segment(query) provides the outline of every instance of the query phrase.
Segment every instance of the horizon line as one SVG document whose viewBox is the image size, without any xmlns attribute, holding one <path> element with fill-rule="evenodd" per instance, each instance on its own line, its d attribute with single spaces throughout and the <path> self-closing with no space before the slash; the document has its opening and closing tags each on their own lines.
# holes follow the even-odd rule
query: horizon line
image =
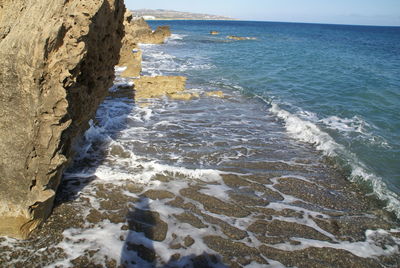
<svg viewBox="0 0 400 268">
<path fill-rule="evenodd" d="M 180 18 L 157 18 L 153 19 L 146 19 L 146 21 L 200 21 L 230 21 L 235 22 L 233 21 L 254 22 L 261 22 L 282 23 L 287 23 L 308 24 L 333 25 L 344 26 L 349 26 L 380 27 L 385 27 L 400 28 L 400 25 L 383 25 L 363 24 L 359 24 L 339 23 L 319 22 L 315 22 L 293 21 L 289 21 L 267 20 L 262 20 L 254 19 L 256 20 L 246 19 L 229 18 L 225 19 L 200 19 Z"/>
</svg>

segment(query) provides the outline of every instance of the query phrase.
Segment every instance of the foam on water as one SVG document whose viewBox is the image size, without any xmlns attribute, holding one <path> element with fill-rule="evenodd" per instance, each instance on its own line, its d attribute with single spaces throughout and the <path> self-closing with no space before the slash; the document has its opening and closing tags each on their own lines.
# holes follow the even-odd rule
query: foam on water
<svg viewBox="0 0 400 268">
<path fill-rule="evenodd" d="M 337 249 L 342 249 L 352 253 L 357 256 L 364 258 L 368 258 L 376 256 L 386 256 L 399 253 L 399 244 L 400 240 L 391 236 L 388 232 L 384 230 L 379 229 L 377 230 L 367 230 L 365 234 L 366 238 L 366 241 L 360 242 L 347 242 L 335 243 L 319 241 L 309 239 L 299 238 L 293 239 L 302 243 L 299 245 L 291 245 L 287 243 L 283 244 L 273 245 L 274 248 L 291 251 L 296 250 L 305 249 L 311 247 L 323 248 L 326 247 Z"/>
<path fill-rule="evenodd" d="M 64 232 L 64 240 L 56 246 L 64 249 L 69 258 L 52 264 L 49 268 L 68 264 L 68 259 L 73 259 L 81 255 L 86 251 L 99 249 L 101 254 L 117 260 L 132 261 L 141 267 L 149 267 L 153 266 L 135 253 L 126 251 L 127 245 L 120 240 L 130 241 L 154 250 L 159 258 L 156 262 L 169 263 L 172 255 L 177 254 L 198 256 L 204 254 L 219 255 L 202 241 L 204 237 L 214 235 L 228 238 L 220 227 L 211 225 L 198 229 L 187 223 L 177 223 L 173 215 L 184 213 L 185 209 L 174 207 L 167 203 L 172 199 L 154 200 L 143 198 L 141 194 L 149 190 L 166 190 L 199 208 L 207 214 L 241 230 L 246 230 L 256 219 L 257 213 L 243 218 L 231 217 L 206 211 L 201 203 L 182 195 L 180 191 L 197 183 L 204 184 L 199 192 L 226 202 L 232 201 L 228 193 L 233 189 L 224 183 L 221 176 L 230 174 L 251 178 L 252 174 L 223 171 L 212 169 L 187 168 L 179 164 L 171 165 L 160 162 L 159 155 L 137 155 L 130 145 L 134 140 L 143 144 L 162 127 L 174 129 L 190 129 L 194 126 L 187 125 L 187 120 L 179 121 L 169 118 L 168 106 L 182 110 L 176 103 L 172 105 L 166 98 L 147 108 L 130 108 L 119 99 L 108 99 L 102 105 L 98 113 L 101 117 L 97 125 L 92 123 L 85 135 L 85 146 L 81 146 L 80 158 L 88 157 L 92 147 L 104 142 L 104 148 L 118 146 L 128 155 L 123 158 L 118 156 L 108 155 L 105 160 L 94 169 L 71 171 L 65 175 L 66 180 L 79 177 L 97 177 L 93 185 L 87 187 L 80 193 L 81 197 L 90 199 L 91 207 L 101 209 L 99 201 L 94 198 L 97 184 L 107 183 L 118 186 L 130 181 L 143 186 L 141 193 L 133 193 L 126 190 L 123 194 L 142 200 L 134 204 L 134 208 L 158 212 L 161 219 L 169 225 L 166 240 L 160 242 L 151 240 L 142 233 L 133 231 L 128 232 L 121 230 L 122 224 L 113 224 L 106 220 L 88 229 L 69 229 Z M 299 250 L 311 247 L 327 247 L 345 250 L 361 257 L 389 255 L 398 252 L 397 239 L 393 245 L 386 230 L 366 231 L 367 240 L 360 242 L 340 241 L 332 234 L 318 226 L 313 218 L 330 218 L 326 214 L 293 205 L 303 200 L 283 193 L 275 188 L 281 179 L 288 177 L 312 184 L 316 183 L 309 178 L 295 174 L 272 178 L 272 184 L 264 186 L 271 190 L 278 193 L 283 197 L 282 201 L 269 203 L 266 207 L 279 211 L 289 209 L 302 214 L 302 218 L 282 216 L 272 216 L 272 220 L 296 223 L 310 228 L 330 238 L 333 242 L 299 238 L 291 238 L 301 243 L 299 246 L 286 243 L 271 245 L 275 248 L 286 250 Z M 318 127 L 293 116 L 274 105 L 270 112 L 285 120 L 287 129 L 293 136 L 303 141 L 315 143 L 321 149 L 332 148 L 331 155 L 337 147 L 327 134 L 319 131 Z M 190 248 L 171 249 L 169 245 L 183 240 L 188 233 L 195 242 Z M 250 247 L 258 247 L 262 245 L 255 234 L 248 233 L 248 237 L 238 241 Z M 116 127 L 120 125 L 122 118 L 132 119 L 131 124 L 125 127 L 120 136 L 114 134 Z M 265 258 L 271 264 L 264 267 L 284 267 L 280 262 Z M 167 182 L 156 180 L 158 175 L 164 175 L 174 179 Z M 182 267 L 190 262 L 182 259 L 172 263 Z M 263 265 L 254 261 L 246 267 L 263 267 Z M 227 162 L 238 157 L 221 157 Z M 327 146 L 320 141 L 327 141 L 332 147 Z M 295 164 L 294 160 L 280 162 Z M 105 263 L 106 259 L 98 259 L 100 263 Z M 385 242 L 376 244 L 379 239 Z M 308 167 L 304 162 L 301 166 Z M 200 215 L 200 220 L 206 222 Z"/>
<path fill-rule="evenodd" d="M 209 63 L 202 58 L 195 57 L 191 57 L 179 58 L 173 55 L 166 53 L 164 49 L 157 45 L 153 45 L 141 44 L 140 46 L 143 51 L 143 61 L 142 63 L 143 73 L 149 75 L 153 76 L 165 74 L 176 73 L 181 73 L 190 70 L 198 70 L 211 69 L 216 67 Z M 183 40 L 186 35 L 181 35 L 173 34 L 166 42 L 167 46 L 179 46 L 183 44 Z"/>
<path fill-rule="evenodd" d="M 381 178 L 369 172 L 363 163 L 357 159 L 357 156 L 347 151 L 344 146 L 339 144 L 327 133 L 323 131 L 315 124 L 309 121 L 304 120 L 297 116 L 283 109 L 282 110 L 278 104 L 272 102 L 271 105 L 270 112 L 274 114 L 280 119 L 284 120 L 285 126 L 289 134 L 298 140 L 312 144 L 327 155 L 333 157 L 339 157 L 345 160 L 347 165 L 351 168 L 351 174 L 350 179 L 354 181 L 364 181 L 371 185 L 371 189 L 378 198 L 387 202 L 386 208 L 396 214 L 400 219 L 400 200 L 398 196 L 387 188 L 387 186 Z"/>
</svg>

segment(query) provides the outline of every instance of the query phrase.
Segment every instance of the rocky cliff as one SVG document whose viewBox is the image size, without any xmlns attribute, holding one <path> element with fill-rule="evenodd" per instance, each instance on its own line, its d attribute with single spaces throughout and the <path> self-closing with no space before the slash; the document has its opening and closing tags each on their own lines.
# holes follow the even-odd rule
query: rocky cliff
<svg viewBox="0 0 400 268">
<path fill-rule="evenodd" d="M 62 171 L 71 155 L 71 144 L 86 128 L 89 119 L 93 117 L 98 106 L 105 96 L 114 79 L 114 66 L 118 63 L 123 33 L 123 17 L 125 10 L 123 0 L 54 0 L 50 1 L 0 0 L 0 147 L 0 234 L 20 238 L 26 238 L 32 230 L 46 218 L 51 211 L 56 190 L 59 184 Z"/>
<path fill-rule="evenodd" d="M 125 66 L 128 68 L 122 74 L 122 76 L 127 77 L 139 77 L 141 70 L 142 53 L 138 45 L 139 43 L 150 44 L 160 44 L 164 43 L 167 37 L 171 36 L 171 32 L 169 26 L 160 26 L 154 32 L 150 27 L 143 18 L 135 19 L 131 12 L 127 11 L 124 16 L 124 23 L 125 35 L 122 41 L 122 46 L 120 54 L 120 60 L 118 64 L 120 66 Z"/>
</svg>

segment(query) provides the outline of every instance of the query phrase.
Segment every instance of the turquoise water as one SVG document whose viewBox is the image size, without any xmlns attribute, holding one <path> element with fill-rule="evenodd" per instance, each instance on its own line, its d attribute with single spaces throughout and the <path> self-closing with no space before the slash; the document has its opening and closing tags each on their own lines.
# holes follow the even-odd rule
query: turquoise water
<svg viewBox="0 0 400 268">
<path fill-rule="evenodd" d="M 377 27 L 263 22 L 169 21 L 172 31 L 180 37 L 168 43 L 168 54 L 176 58 L 177 65 L 183 62 L 200 67 L 192 68 L 165 66 L 164 73 L 183 74 L 189 76 L 189 85 L 238 91 L 252 98 L 259 98 L 265 102 L 265 110 L 259 110 L 260 117 L 267 112 L 275 114 L 277 120 L 286 127 L 287 133 L 301 142 L 314 144 L 321 152 L 332 157 L 346 169 L 349 179 L 366 183 L 381 199 L 389 201 L 388 206 L 393 210 L 399 210 L 400 173 L 400 27 Z M 228 41 L 226 35 L 256 37 L 257 41 Z M 208 35 L 211 30 L 218 30 L 221 35 L 214 36 Z M 166 22 L 149 22 L 153 28 Z"/>
</svg>

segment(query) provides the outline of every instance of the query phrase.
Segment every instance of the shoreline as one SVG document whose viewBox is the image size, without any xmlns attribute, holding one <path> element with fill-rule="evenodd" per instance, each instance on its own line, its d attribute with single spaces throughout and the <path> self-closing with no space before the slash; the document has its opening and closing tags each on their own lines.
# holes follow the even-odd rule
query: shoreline
<svg viewBox="0 0 400 268">
<path fill-rule="evenodd" d="M 270 112 L 261 117 L 255 116 L 264 106 L 255 100 L 225 89 L 221 97 L 207 94 L 209 88 L 197 89 L 195 100 L 176 100 L 164 97 L 153 98 L 144 105 L 134 97 L 131 77 L 123 78 L 117 71 L 117 78 L 109 97 L 101 104 L 96 121 L 86 133 L 73 164 L 65 174 L 52 216 L 29 241 L 16 241 L 0 238 L 0 264 L 13 260 L 18 264 L 59 265 L 82 267 L 89 264 L 111 267 L 120 265 L 148 267 L 184 264 L 241 266 L 252 265 L 273 265 L 307 267 L 319 265 L 323 263 L 345 267 L 372 267 L 400 263 L 394 248 L 400 244 L 399 221 L 373 197 L 367 196 L 361 187 L 347 180 L 339 170 L 322 158 L 318 150 L 309 144 L 297 147 L 289 137 L 270 134 L 276 132 L 281 135 L 285 129 Z M 164 50 L 152 50 L 156 45 L 142 50 L 147 61 L 155 65 L 164 58 L 164 69 L 171 71 L 167 60 L 174 61 Z M 253 122 L 251 130 L 244 128 L 243 123 Z M 141 55 L 134 61 L 141 66 Z"/>
</svg>

